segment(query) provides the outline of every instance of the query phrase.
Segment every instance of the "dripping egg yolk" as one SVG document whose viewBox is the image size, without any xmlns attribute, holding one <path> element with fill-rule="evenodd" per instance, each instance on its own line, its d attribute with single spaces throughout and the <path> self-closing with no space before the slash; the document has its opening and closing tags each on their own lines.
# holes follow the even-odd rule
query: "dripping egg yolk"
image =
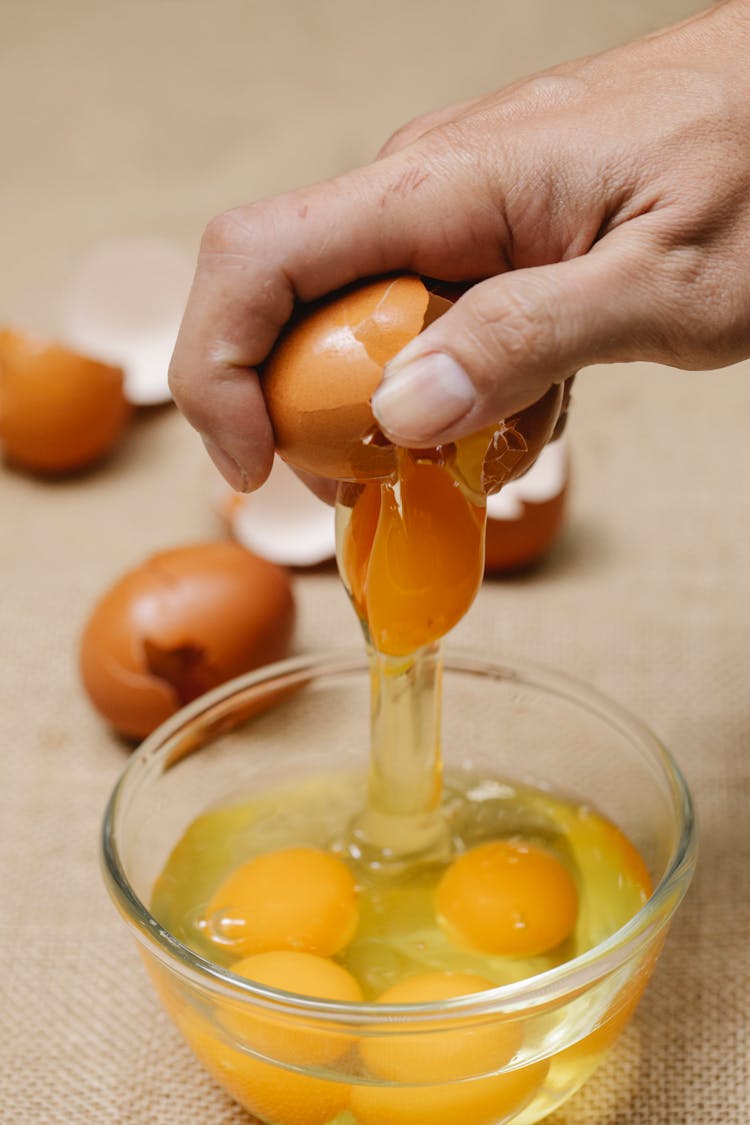
<svg viewBox="0 0 750 1125">
<path fill-rule="evenodd" d="M 446 870 L 436 889 L 435 905 L 439 924 L 451 941 L 487 954 L 534 956 L 555 948 L 570 935 L 575 925 L 578 911 L 578 893 L 572 876 L 556 857 L 542 847 L 516 840 L 496 840 L 473 848 L 457 858 Z"/>
<path fill-rule="evenodd" d="M 407 451 L 400 451 L 398 482 L 364 484 L 353 505 L 342 551 L 343 568 L 357 612 L 367 625 L 370 639 L 377 651 L 396 656 L 407 655 L 445 635 L 467 613 L 482 581 L 485 516 L 484 503 L 475 504 L 448 470 L 438 462 L 421 461 Z"/>
<path fill-rule="evenodd" d="M 295 950 L 329 956 L 343 948 L 353 936 L 358 920 L 357 891 L 353 875 L 344 862 L 325 850 L 309 847 L 290 847 L 255 857 L 233 871 L 217 889 L 206 907 L 203 920 L 205 936 L 228 951 L 243 956 L 273 950 Z"/>
</svg>

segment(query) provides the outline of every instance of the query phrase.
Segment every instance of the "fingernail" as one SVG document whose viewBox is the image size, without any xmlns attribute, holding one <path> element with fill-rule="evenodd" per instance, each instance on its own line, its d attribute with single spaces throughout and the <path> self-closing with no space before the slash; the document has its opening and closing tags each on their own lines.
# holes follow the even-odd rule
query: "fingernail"
<svg viewBox="0 0 750 1125">
<path fill-rule="evenodd" d="M 476 391 L 467 373 L 451 356 L 441 352 L 428 353 L 411 359 L 409 346 L 384 368 L 384 378 L 372 400 L 373 411 L 380 426 L 396 442 L 426 442 L 463 418 L 476 403 Z"/>
<path fill-rule="evenodd" d="M 248 477 L 246 472 L 233 457 L 207 437 L 200 435 L 208 454 L 216 467 L 225 479 L 236 492 L 250 492 L 250 487 Z"/>
</svg>

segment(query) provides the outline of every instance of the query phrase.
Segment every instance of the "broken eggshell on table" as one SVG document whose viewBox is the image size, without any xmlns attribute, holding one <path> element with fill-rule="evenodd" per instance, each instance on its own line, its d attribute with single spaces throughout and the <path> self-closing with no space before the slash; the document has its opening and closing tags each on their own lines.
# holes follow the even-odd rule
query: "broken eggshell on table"
<svg viewBox="0 0 750 1125">
<path fill-rule="evenodd" d="M 79 661 L 83 685 L 93 706 L 119 733 L 137 740 L 147 735 L 182 706 L 235 676 L 288 656 L 294 628 L 295 603 L 287 571 L 231 542 L 206 542 L 173 548 L 151 556 L 118 578 L 95 603 L 82 632 Z"/>
<path fill-rule="evenodd" d="M 169 364 L 192 281 L 194 260 L 182 247 L 164 238 L 136 236 L 98 243 L 78 262 L 64 289 L 61 311 L 61 337 L 68 345 L 123 369 L 125 377 L 125 395 L 136 406 L 149 406 L 171 401 L 167 378 Z"/>
<path fill-rule="evenodd" d="M 134 237 L 95 245 L 76 267 L 65 286 L 59 316 L 60 323 L 54 339 L 45 339 L 8 327 L 0 331 L 0 443 L 5 459 L 14 466 L 41 475 L 63 475 L 91 468 L 111 451 L 125 432 L 135 407 L 169 402 L 168 367 L 192 277 L 192 259 L 180 247 L 162 238 Z"/>
<path fill-rule="evenodd" d="M 250 550 L 278 564 L 297 568 L 314 567 L 335 557 L 335 523 L 332 509 L 309 490 L 286 463 L 276 456 L 269 479 L 256 492 L 245 494 L 235 493 L 217 472 L 211 487 L 213 504 L 235 540 Z M 531 469 L 487 499 L 486 571 L 497 574 L 530 566 L 542 558 L 557 538 L 564 522 L 569 478 L 569 456 L 566 439 L 562 437 L 546 446 Z"/>
</svg>

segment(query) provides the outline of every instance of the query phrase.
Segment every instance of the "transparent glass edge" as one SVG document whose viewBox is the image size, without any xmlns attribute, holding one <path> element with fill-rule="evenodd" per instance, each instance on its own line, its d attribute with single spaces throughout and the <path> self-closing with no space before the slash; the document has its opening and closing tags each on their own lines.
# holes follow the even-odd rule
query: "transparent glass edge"
<svg viewBox="0 0 750 1125">
<path fill-rule="evenodd" d="M 115 785 L 106 808 L 101 837 L 101 856 L 107 889 L 126 921 L 135 929 L 138 941 L 160 961 L 178 969 L 193 981 L 231 998 L 250 997 L 262 1006 L 306 1015 L 320 1022 L 372 1023 L 373 1018 L 395 1020 L 445 1018 L 446 1012 L 468 1016 L 513 1015 L 564 999 L 569 993 L 605 978 L 641 951 L 652 939 L 654 924 L 658 932 L 667 925 L 688 888 L 695 864 L 697 850 L 695 810 L 688 786 L 675 759 L 649 727 L 607 695 L 565 673 L 532 664 L 505 665 L 461 649 L 446 651 L 445 671 L 481 674 L 509 682 L 523 682 L 587 704 L 609 723 L 614 716 L 627 733 L 636 733 L 660 758 L 683 828 L 666 870 L 647 902 L 625 925 L 596 947 L 535 977 L 489 989 L 484 993 L 435 1003 L 393 1005 L 325 1001 L 258 986 L 196 954 L 164 929 L 130 887 L 116 842 L 116 824 L 128 786 L 162 751 L 165 757 L 174 738 L 196 718 L 257 684 L 297 676 L 306 680 L 367 671 L 367 658 L 362 652 L 343 649 L 307 654 L 265 667 L 225 683 L 183 708 L 147 737 L 133 755 Z"/>
</svg>

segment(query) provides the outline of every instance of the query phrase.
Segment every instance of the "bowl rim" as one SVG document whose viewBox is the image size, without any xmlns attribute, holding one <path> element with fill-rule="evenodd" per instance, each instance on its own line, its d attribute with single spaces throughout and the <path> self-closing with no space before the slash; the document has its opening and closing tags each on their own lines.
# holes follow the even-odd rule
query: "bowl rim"
<svg viewBox="0 0 750 1125">
<path fill-rule="evenodd" d="M 324 1000 L 258 984 L 205 958 L 181 942 L 156 920 L 130 884 L 117 842 L 116 823 L 122 801 L 139 774 L 161 752 L 166 756 L 172 737 L 211 709 L 268 680 L 296 677 L 300 682 L 368 671 L 368 659 L 364 651 L 341 648 L 318 651 L 269 664 L 231 680 L 194 700 L 157 727 L 136 749 L 117 780 L 107 804 L 102 825 L 100 855 L 106 888 L 141 944 L 168 968 L 224 997 L 253 1000 L 254 1005 L 317 1022 L 369 1027 L 387 1022 L 390 1034 L 399 1023 L 445 1019 L 446 1013 L 467 1018 L 528 1013 L 576 995 L 609 976 L 648 947 L 666 925 L 687 891 L 694 870 L 697 852 L 697 827 L 693 801 L 686 781 L 674 757 L 647 725 L 604 693 L 569 674 L 534 663 L 504 663 L 469 649 L 449 648 L 443 662 L 445 672 L 478 673 L 506 682 L 513 681 L 563 697 L 598 716 L 639 744 L 660 767 L 669 786 L 679 837 L 660 880 L 643 906 L 608 938 L 568 961 L 527 978 L 447 1000 L 417 1003 L 385 1004 L 374 1001 L 348 1002 Z"/>
</svg>

